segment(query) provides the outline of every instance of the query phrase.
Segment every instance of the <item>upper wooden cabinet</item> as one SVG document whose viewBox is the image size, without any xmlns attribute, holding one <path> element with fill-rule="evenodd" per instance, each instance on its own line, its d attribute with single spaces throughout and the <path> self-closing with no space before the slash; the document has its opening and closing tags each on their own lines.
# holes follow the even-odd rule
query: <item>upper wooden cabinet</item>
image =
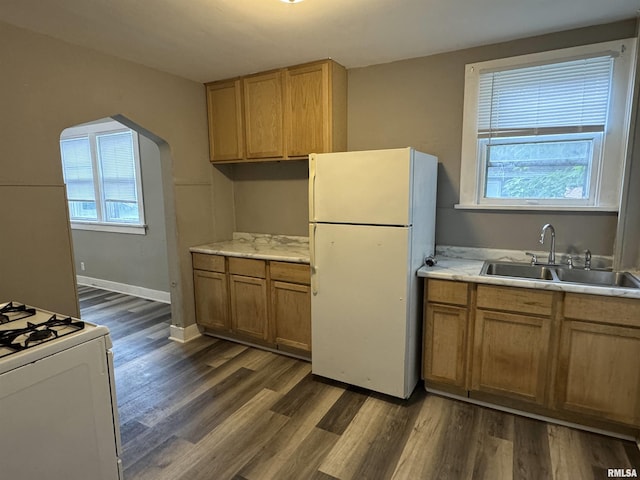
<svg viewBox="0 0 640 480">
<path fill-rule="evenodd" d="M 244 136 L 242 102 L 242 84 L 240 79 L 206 85 L 209 134 L 210 157 L 211 161 L 229 161 L 242 159 L 244 155 Z"/>
<path fill-rule="evenodd" d="M 347 75 L 344 68 L 330 59 L 248 76 L 237 79 L 206 84 L 209 125 L 210 155 L 211 162 L 228 162 L 296 159 L 305 157 L 311 153 L 320 153 L 346 150 Z"/>
<path fill-rule="evenodd" d="M 325 61 L 286 69 L 285 75 L 286 83 L 285 121 L 287 136 L 287 153 L 288 157 L 304 156 L 310 153 L 321 153 L 346 150 L 346 119 L 347 87 L 346 72 L 344 68 L 332 61 Z"/>
<path fill-rule="evenodd" d="M 245 141 L 246 145 L 247 158 L 278 158 L 284 156 L 283 111 L 283 98 L 282 71 L 273 72 L 244 78 L 243 82 L 245 99 L 245 107 L 244 112 L 246 137 Z"/>
</svg>

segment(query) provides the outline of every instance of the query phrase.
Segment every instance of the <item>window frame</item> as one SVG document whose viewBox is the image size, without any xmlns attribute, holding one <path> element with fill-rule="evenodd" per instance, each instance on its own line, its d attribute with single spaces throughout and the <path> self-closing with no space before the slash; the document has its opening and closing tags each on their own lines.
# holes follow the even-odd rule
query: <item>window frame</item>
<svg viewBox="0 0 640 480">
<path fill-rule="evenodd" d="M 595 171 L 600 171 L 602 163 L 603 137 L 603 132 L 581 132 L 583 133 L 543 135 L 544 141 L 549 142 L 592 141 L 592 156 L 588 176 L 588 184 L 589 197 L 580 199 L 570 198 L 559 199 L 553 198 L 526 199 L 491 197 L 486 197 L 488 170 L 487 149 L 483 147 L 478 154 L 479 170 L 479 180 L 478 187 L 483 189 L 477 193 L 479 205 L 508 206 L 529 201 L 534 201 L 542 207 L 551 206 L 556 206 L 559 200 L 567 207 L 590 207 L 595 199 L 597 191 L 598 176 L 591 173 Z M 493 139 L 493 145 L 500 145 L 512 143 L 524 144 L 529 142 L 514 142 L 514 140 L 527 137 L 517 137 L 500 137 Z M 478 144 L 488 144 L 490 139 L 478 139 Z"/>
<path fill-rule="evenodd" d="M 634 82 L 636 39 L 631 38 L 613 41 L 467 64 L 465 68 L 465 81 L 460 182 L 460 202 L 453 206 L 458 209 L 537 210 L 609 211 L 614 212 L 619 211 L 621 189 L 627 145 Z M 486 161 L 480 153 L 477 126 L 479 79 L 482 72 L 503 70 L 597 56 L 610 53 L 614 58 L 611 95 L 608 120 L 601 144 L 601 158 L 593 158 L 590 183 L 592 189 L 589 199 L 537 199 L 485 198 Z"/>
<path fill-rule="evenodd" d="M 72 229 L 131 234 L 146 235 L 147 226 L 144 214 L 144 201 L 142 185 L 140 151 L 138 133 L 117 121 L 111 120 L 80 125 L 68 128 L 61 133 L 60 141 L 82 138 L 88 138 L 89 142 L 93 175 L 94 187 L 96 198 L 96 209 L 98 220 L 86 220 L 72 219 L 70 212 L 68 214 Z M 116 133 L 131 132 L 133 154 L 134 158 L 135 179 L 139 219 L 138 223 L 106 221 L 104 189 L 100 164 L 98 157 L 96 136 Z M 61 165 L 64 180 L 65 171 L 61 151 Z M 67 198 L 67 207 L 69 211 L 69 201 Z"/>
</svg>

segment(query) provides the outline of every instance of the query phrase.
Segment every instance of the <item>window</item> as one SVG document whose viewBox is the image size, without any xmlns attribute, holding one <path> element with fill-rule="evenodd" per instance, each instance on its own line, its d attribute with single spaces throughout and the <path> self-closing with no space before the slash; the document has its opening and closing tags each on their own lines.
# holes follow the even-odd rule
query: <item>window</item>
<svg viewBox="0 0 640 480">
<path fill-rule="evenodd" d="M 137 133 L 115 121 L 109 121 L 74 127 L 64 130 L 61 136 L 60 143 L 64 180 L 66 185 L 69 210 L 72 228 L 113 231 L 123 233 L 145 233 L 142 194 L 140 178 L 140 165 Z"/>
<path fill-rule="evenodd" d="M 460 203 L 456 208 L 498 208 L 618 210 L 628 131 L 635 46 L 635 38 L 466 65 Z"/>
</svg>

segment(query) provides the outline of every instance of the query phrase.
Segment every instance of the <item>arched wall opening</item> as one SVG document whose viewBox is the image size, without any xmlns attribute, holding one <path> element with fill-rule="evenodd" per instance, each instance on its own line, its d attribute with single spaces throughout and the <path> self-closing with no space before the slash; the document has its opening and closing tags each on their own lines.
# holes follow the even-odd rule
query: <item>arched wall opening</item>
<svg viewBox="0 0 640 480">
<path fill-rule="evenodd" d="M 112 119 L 138 133 L 141 182 L 144 207 L 144 234 L 140 235 L 76 228 L 71 224 L 72 245 L 75 269 L 77 274 L 77 285 L 88 285 L 172 304 L 172 325 L 179 325 L 180 311 L 178 307 L 182 299 L 180 284 L 180 269 L 177 252 L 178 248 L 175 205 L 172 175 L 172 160 L 170 147 L 165 140 L 123 115 L 114 115 L 105 119 L 97 119 L 82 125 L 101 124 Z"/>
</svg>

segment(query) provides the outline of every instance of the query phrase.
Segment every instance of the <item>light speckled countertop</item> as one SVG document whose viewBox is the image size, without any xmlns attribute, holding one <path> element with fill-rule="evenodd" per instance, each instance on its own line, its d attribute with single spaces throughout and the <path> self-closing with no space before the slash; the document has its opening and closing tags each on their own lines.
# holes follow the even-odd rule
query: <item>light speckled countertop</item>
<svg viewBox="0 0 640 480">
<path fill-rule="evenodd" d="M 417 274 L 421 277 L 471 282 L 487 284 L 570 292 L 632 298 L 640 298 L 640 289 L 593 286 L 564 282 L 556 282 L 540 280 L 493 276 L 481 276 L 480 272 L 485 259 L 495 261 L 511 261 L 527 263 L 527 258 L 523 253 L 488 249 L 458 249 L 454 252 L 450 247 L 443 247 L 437 250 L 437 264 L 432 267 L 424 266 L 418 270 Z M 457 255 L 466 255 L 475 258 L 460 258 L 443 256 L 447 253 Z M 607 257 L 601 257 L 597 259 L 601 263 L 607 263 Z M 639 279 L 638 271 L 631 271 Z M 483 259 L 477 259 L 481 254 Z"/>
<path fill-rule="evenodd" d="M 281 235 L 259 234 L 236 232 L 231 240 L 212 243 L 191 247 L 190 251 L 195 253 L 214 254 L 229 256 L 301 263 L 309 263 L 310 259 L 308 237 Z"/>
</svg>

